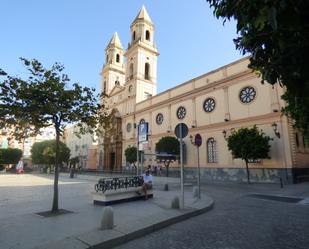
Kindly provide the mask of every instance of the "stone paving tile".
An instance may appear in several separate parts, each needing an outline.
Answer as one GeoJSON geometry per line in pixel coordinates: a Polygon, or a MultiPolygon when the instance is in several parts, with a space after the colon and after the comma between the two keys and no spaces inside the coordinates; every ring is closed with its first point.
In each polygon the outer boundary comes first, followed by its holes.
{"type": "MultiPolygon", "coordinates": [[[[50,210],[53,191],[53,175],[0,175],[0,249],[28,249],[38,246],[41,248],[83,248],[88,245],[93,245],[100,241],[100,233],[105,235],[110,232],[101,233],[99,230],[99,225],[103,210],[103,206],[94,206],[91,195],[94,182],[89,180],[76,179],[72,179],[61,177],[59,181],[59,208],[65,209],[73,212],[71,213],[59,216],[44,218],[34,213],[50,210]]],[[[194,209],[188,208],[185,210],[170,210],[170,203],[176,192],[172,191],[165,192],[155,190],[155,198],[147,201],[139,201],[126,203],[113,206],[114,212],[115,223],[122,232],[115,230],[110,238],[117,238],[117,234],[125,234],[135,230],[137,235],[140,231],[133,227],[135,221],[140,223],[135,227],[146,228],[142,234],[154,231],[154,224],[165,218],[173,217],[194,209]],[[125,231],[125,224],[131,224],[125,231]],[[163,215],[159,212],[167,213],[167,216],[163,215]],[[151,217],[148,221],[147,217],[151,217]]],[[[185,193],[187,204],[194,201],[191,191],[185,193]]],[[[125,239],[133,238],[130,233],[125,239]]],[[[112,240],[109,245],[116,245],[112,240]]]]}
{"type": "Polygon", "coordinates": [[[218,184],[208,184],[203,186],[203,192],[213,197],[216,205],[212,211],[173,225],[151,234],[114,248],[117,249],[131,249],[140,248],[155,249],[159,248],[184,249],[266,249],[289,249],[293,248],[302,249],[309,249],[309,204],[295,204],[248,198],[247,195],[251,193],[272,194],[287,196],[296,196],[309,197],[309,184],[307,183],[298,186],[292,185],[287,186],[283,189],[279,189],[277,185],[269,184],[255,184],[251,185],[230,183],[220,183],[218,184]]]}

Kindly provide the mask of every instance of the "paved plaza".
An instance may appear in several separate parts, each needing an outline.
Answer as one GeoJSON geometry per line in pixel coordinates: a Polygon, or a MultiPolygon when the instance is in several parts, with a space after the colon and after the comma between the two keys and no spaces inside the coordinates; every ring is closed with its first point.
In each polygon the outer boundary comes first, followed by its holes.
{"type": "Polygon", "coordinates": [[[123,242],[159,229],[163,226],[169,225],[197,214],[205,209],[212,206],[212,200],[204,195],[202,201],[197,201],[193,198],[192,189],[185,192],[186,201],[184,210],[174,210],[170,208],[171,201],[175,195],[180,195],[175,185],[179,185],[179,179],[168,179],[173,190],[167,192],[163,190],[163,181],[158,180],[154,188],[154,198],[146,201],[144,200],[124,203],[113,206],[114,210],[115,228],[111,230],[99,230],[103,207],[93,205],[91,193],[94,185],[99,176],[87,177],[87,176],[71,179],[66,175],[61,176],[59,182],[59,207],[73,212],[59,216],[44,218],[35,213],[50,210],[53,192],[53,175],[26,175],[3,174],[0,178],[0,249],[61,248],[86,248],[100,244],[110,247],[113,242],[123,242]]]}
{"type": "Polygon", "coordinates": [[[154,249],[161,248],[184,249],[298,249],[309,249],[309,183],[303,183],[295,185],[287,185],[282,190],[278,184],[260,184],[218,183],[216,184],[207,184],[203,186],[203,192],[210,196],[214,199],[215,205],[213,209],[209,212],[168,227],[115,248],[118,249],[132,249],[141,248],[154,249]],[[248,197],[254,193],[258,193],[266,195],[277,196],[299,197],[304,199],[299,203],[292,203],[248,197]]]}
{"type": "MultiPolygon", "coordinates": [[[[282,190],[278,184],[214,183],[202,185],[202,191],[204,198],[211,197],[215,203],[214,208],[210,211],[158,230],[153,228],[147,230],[135,237],[143,236],[131,241],[124,241],[115,249],[158,248],[170,248],[243,249],[248,248],[265,249],[287,249],[291,248],[304,249],[309,249],[309,183],[303,183],[295,185],[286,185],[282,190]],[[255,198],[252,194],[260,194],[263,198],[255,198]],[[280,196],[291,198],[274,198],[280,196]],[[272,197],[266,200],[263,196],[272,197]]],[[[93,205],[90,193],[96,180],[99,176],[78,175],[77,178],[71,179],[66,175],[61,176],[59,184],[60,193],[59,200],[60,207],[72,211],[73,213],[51,218],[42,218],[34,213],[47,210],[51,208],[53,176],[39,175],[0,175],[0,248],[24,249],[31,248],[86,248],[102,240],[102,232],[98,229],[103,207],[93,205]]],[[[112,237],[117,233],[127,231],[135,227],[136,231],[144,225],[142,221],[147,220],[148,225],[162,219],[162,212],[166,212],[163,218],[167,218],[170,211],[168,204],[179,188],[179,179],[173,178],[156,177],[155,196],[154,200],[131,202],[114,206],[116,228],[107,236],[112,237]],[[171,191],[165,192],[160,190],[168,180],[171,191]]],[[[186,186],[186,198],[189,204],[192,200],[192,186],[186,186]]]]}

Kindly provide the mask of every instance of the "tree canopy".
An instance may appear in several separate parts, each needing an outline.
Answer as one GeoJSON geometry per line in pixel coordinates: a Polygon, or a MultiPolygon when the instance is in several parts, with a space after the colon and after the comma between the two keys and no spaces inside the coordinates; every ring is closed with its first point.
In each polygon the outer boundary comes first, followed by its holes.
{"type": "Polygon", "coordinates": [[[155,149],[157,153],[164,153],[176,155],[179,155],[180,149],[180,147],[178,139],[174,137],[168,136],[164,137],[162,137],[156,144],[155,149]]]}
{"type": "MultiPolygon", "coordinates": [[[[63,130],[67,124],[72,123],[76,124],[80,129],[80,133],[84,133],[88,132],[93,133],[97,126],[105,118],[101,114],[102,107],[99,103],[94,88],[82,87],[77,83],[71,84],[68,75],[64,73],[64,66],[58,63],[53,64],[50,69],[46,68],[36,59],[31,60],[20,58],[26,68],[29,74],[28,78],[24,79],[18,76],[12,76],[8,75],[2,70],[0,70],[0,76],[4,76],[4,80],[0,82],[0,127],[14,127],[19,130],[19,134],[23,134],[25,130],[32,129],[33,133],[38,133],[40,128],[50,126],[54,126],[56,133],[55,166],[54,193],[52,212],[58,212],[58,182],[59,172],[58,168],[59,160],[59,143],[63,130]]],[[[14,132],[13,136],[18,137],[17,132],[14,132]]]]}
{"type": "Polygon", "coordinates": [[[309,90],[309,71],[308,69],[309,59],[307,55],[309,52],[309,2],[306,0],[300,0],[296,1],[290,0],[266,0],[262,1],[258,0],[207,0],[214,9],[214,13],[217,18],[223,18],[224,22],[234,18],[237,22],[237,27],[238,37],[234,40],[236,47],[244,54],[251,54],[249,68],[261,73],[262,82],[265,81],[273,85],[277,83],[286,87],[287,91],[282,98],[289,104],[283,111],[295,120],[295,126],[300,129],[305,133],[309,132],[309,90]]]}
{"type": "MultiPolygon", "coordinates": [[[[44,140],[46,141],[38,142],[34,143],[31,149],[32,161],[35,164],[41,164],[50,165],[55,163],[56,145],[56,140],[44,140]]],[[[63,142],[59,142],[59,163],[68,162],[70,155],[70,150],[63,142]]]]}
{"type": "Polygon", "coordinates": [[[68,162],[69,162],[70,167],[74,169],[76,168],[76,166],[80,161],[78,156],[77,156],[70,158],[68,162]]]}
{"type": "Polygon", "coordinates": [[[163,137],[157,142],[155,147],[156,153],[160,154],[162,155],[157,155],[156,158],[159,161],[164,162],[164,164],[167,170],[166,172],[168,177],[169,173],[169,165],[171,161],[175,161],[180,152],[180,144],[177,138],[169,136],[165,136],[167,137],[163,137]]]}
{"type": "Polygon", "coordinates": [[[264,132],[258,130],[256,126],[252,128],[242,128],[235,132],[231,134],[228,138],[228,149],[231,151],[234,158],[239,158],[245,161],[246,165],[248,183],[250,183],[250,177],[249,170],[248,166],[249,160],[255,160],[259,159],[270,158],[268,154],[270,150],[270,146],[269,141],[272,140],[269,136],[265,136],[264,132]]]}
{"type": "Polygon", "coordinates": [[[125,153],[126,161],[132,164],[133,162],[133,165],[136,161],[137,163],[137,148],[134,146],[130,146],[126,148],[125,153]]]}
{"type": "Polygon", "coordinates": [[[17,164],[21,158],[22,156],[22,150],[15,148],[8,148],[6,149],[0,148],[0,165],[3,164],[3,165],[8,164],[17,164]]]}

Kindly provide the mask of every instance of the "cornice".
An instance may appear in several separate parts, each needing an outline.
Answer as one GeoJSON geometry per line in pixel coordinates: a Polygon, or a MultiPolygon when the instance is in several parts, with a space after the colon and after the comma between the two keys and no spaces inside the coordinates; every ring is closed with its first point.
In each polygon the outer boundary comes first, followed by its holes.
{"type": "MultiPolygon", "coordinates": [[[[282,114],[282,113],[278,112],[276,113],[272,113],[251,117],[243,118],[226,122],[220,122],[212,124],[204,125],[194,128],[188,127],[189,129],[189,133],[195,133],[197,132],[202,133],[206,131],[208,132],[210,131],[221,130],[225,129],[238,128],[242,126],[244,123],[247,126],[258,124],[259,125],[266,124],[270,124],[274,122],[280,122],[280,118],[282,114]]],[[[153,134],[150,135],[151,139],[169,135],[174,134],[174,130],[169,132],[165,132],[153,134]]],[[[130,141],[135,139],[131,138],[129,139],[124,140],[126,141],[130,141]]]]}
{"type": "MultiPolygon", "coordinates": [[[[125,75],[125,68],[119,69],[112,66],[108,64],[105,64],[105,65],[102,70],[103,73],[107,71],[112,71],[120,73],[124,75],[125,75]]],[[[102,73],[101,74],[102,76],[102,73]]]]}
{"type": "Polygon", "coordinates": [[[136,47],[141,48],[142,48],[147,51],[152,53],[153,54],[157,56],[159,56],[159,52],[158,51],[155,47],[150,46],[141,41],[137,41],[137,42],[132,43],[126,51],[125,50],[124,56],[127,57],[128,57],[128,53],[129,54],[134,50],[136,50],[136,47]]]}
{"type": "MultiPolygon", "coordinates": [[[[236,75],[231,76],[212,83],[206,84],[204,86],[197,88],[192,89],[192,90],[182,94],[180,94],[174,97],[166,99],[159,103],[154,104],[150,104],[150,106],[144,108],[136,111],[135,114],[142,113],[149,110],[149,109],[153,109],[162,106],[179,102],[180,100],[188,98],[190,95],[193,99],[193,97],[197,97],[203,95],[208,92],[222,88],[235,84],[239,82],[239,80],[244,80],[252,78],[253,79],[257,77],[252,73],[253,72],[249,69],[247,70],[242,72],[236,75]]],[[[182,85],[177,86],[155,96],[147,100],[137,103],[137,106],[142,103],[148,101],[152,102],[152,100],[159,96],[170,92],[184,85],[184,84],[180,84],[182,85]]],[[[193,83],[191,80],[190,82],[186,82],[185,84],[191,84],[193,83]]]]}

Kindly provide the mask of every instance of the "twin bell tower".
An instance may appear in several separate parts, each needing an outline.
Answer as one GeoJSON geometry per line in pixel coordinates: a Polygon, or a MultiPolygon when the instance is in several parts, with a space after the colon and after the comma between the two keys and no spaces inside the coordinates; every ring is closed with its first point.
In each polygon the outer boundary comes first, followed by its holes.
{"type": "Polygon", "coordinates": [[[117,96],[113,101],[114,104],[129,98],[135,104],[144,100],[156,94],[157,92],[157,58],[159,54],[154,41],[154,26],[150,17],[147,12],[146,8],[143,6],[130,26],[131,40],[126,51],[124,50],[117,32],[115,32],[105,50],[105,63],[101,72],[102,82],[102,91],[110,97],[117,96]],[[120,91],[121,93],[121,97],[119,97],[120,91]]]}

